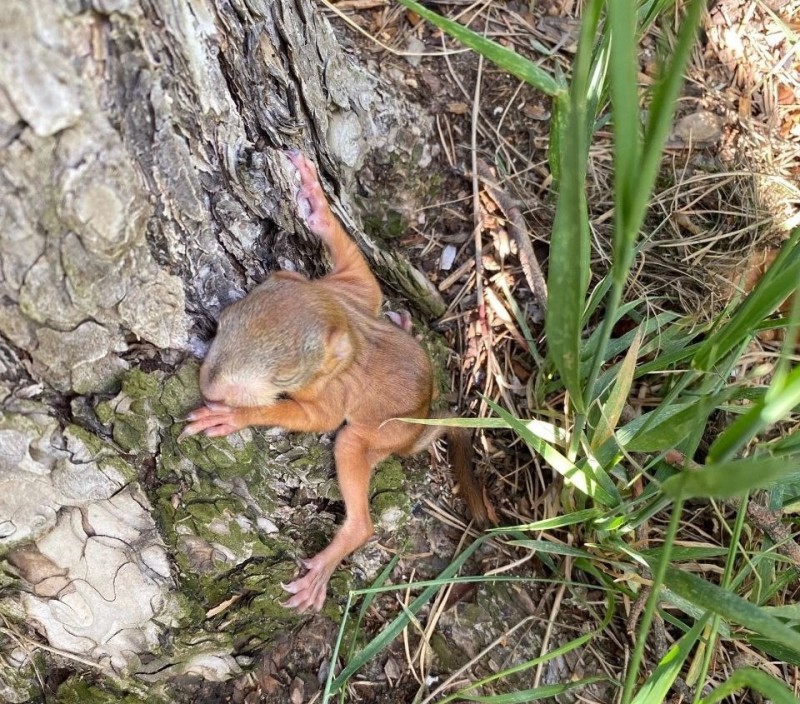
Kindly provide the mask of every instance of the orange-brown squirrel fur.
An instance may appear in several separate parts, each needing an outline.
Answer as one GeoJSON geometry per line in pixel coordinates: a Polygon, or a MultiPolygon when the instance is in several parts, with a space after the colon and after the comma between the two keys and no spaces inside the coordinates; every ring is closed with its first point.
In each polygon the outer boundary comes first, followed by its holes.
{"type": "Polygon", "coordinates": [[[333,264],[331,273],[315,281],[293,272],[276,272],[247,296],[225,309],[220,317],[218,331],[200,370],[200,386],[206,404],[192,413],[183,434],[226,435],[250,425],[280,426],[292,431],[326,432],[338,429],[334,451],[338,479],[346,510],[345,521],[328,547],[304,563],[307,573],[284,587],[292,595],[284,605],[302,610],[322,608],[330,575],[345,557],[365,543],[374,532],[367,501],[372,467],[391,454],[411,455],[422,450],[443,431],[448,434],[454,471],[471,514],[478,523],[485,523],[487,515],[480,486],[472,473],[472,446],[468,430],[412,424],[392,419],[403,417],[429,418],[434,390],[431,362],[419,342],[411,335],[408,314],[393,314],[391,322],[378,317],[382,298],[379,286],[362,254],[330,210],[312,163],[296,150],[287,155],[299,174],[298,209],[312,233],[320,237],[329,250],[333,264]]]}

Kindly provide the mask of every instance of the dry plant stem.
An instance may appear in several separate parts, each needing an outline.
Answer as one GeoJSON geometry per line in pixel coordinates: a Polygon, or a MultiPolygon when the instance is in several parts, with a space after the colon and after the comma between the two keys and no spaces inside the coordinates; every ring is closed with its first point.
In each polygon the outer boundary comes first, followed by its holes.
{"type": "MultiPolygon", "coordinates": [[[[421,632],[422,638],[413,655],[411,661],[422,660],[426,650],[431,650],[430,641],[447,604],[454,585],[451,581],[444,589],[438,593],[431,607],[425,630],[421,632]]],[[[470,530],[471,524],[462,530],[462,534],[456,549],[456,555],[460,552],[470,536],[474,534],[470,530]]]]}
{"type": "Polygon", "coordinates": [[[25,641],[29,639],[12,626],[5,615],[0,614],[0,617],[6,628],[0,627],[0,635],[4,635],[16,643],[25,653],[31,661],[34,674],[40,686],[41,691],[45,691],[45,682],[40,671],[40,669],[35,660],[31,657],[32,650],[25,641]]]}
{"type": "Polygon", "coordinates": [[[459,12],[452,16],[453,21],[459,21],[465,15],[471,12],[480,5],[484,5],[479,10],[475,11],[470,19],[463,24],[468,28],[472,23],[486,8],[490,3],[491,0],[477,0],[459,12]]]}
{"type": "MultiPolygon", "coordinates": [[[[707,628],[706,649],[701,666],[701,670],[697,681],[696,690],[693,704],[699,704],[703,694],[703,685],[707,678],[712,659],[715,653],[715,647],[720,621],[719,615],[713,613],[711,623],[707,628]]],[[[746,509],[740,503],[731,537],[729,549],[722,580],[720,586],[724,589],[729,589],[736,556],[738,552],[739,541],[744,524],[746,509]]],[[[749,504],[746,495],[745,502],[749,504]]]]}
{"type": "Polygon", "coordinates": [[[650,596],[647,602],[639,628],[638,636],[635,643],[631,659],[628,663],[621,704],[630,704],[644,652],[645,643],[657,608],[659,596],[668,564],[668,558],[675,540],[683,506],[683,499],[679,496],[673,504],[668,528],[663,540],[661,557],[655,569],[653,579],[650,596]]]}
{"type": "Polygon", "coordinates": [[[528,234],[524,219],[517,205],[509,195],[499,188],[489,166],[482,160],[478,158],[477,163],[478,175],[493,199],[501,209],[507,219],[512,236],[518,247],[520,263],[529,286],[544,313],[547,305],[547,286],[528,234]]]}
{"type": "MultiPolygon", "coordinates": [[[[429,667],[427,661],[430,657],[432,651],[431,640],[437,628],[440,619],[446,608],[455,583],[450,583],[443,592],[440,592],[433,606],[424,630],[421,635],[421,639],[414,654],[413,659],[419,662],[420,677],[424,678],[426,671],[429,667]]],[[[462,546],[467,533],[465,532],[462,537],[462,546]]]]}
{"type": "Polygon", "coordinates": [[[409,620],[409,625],[414,627],[420,636],[420,643],[413,658],[410,651],[410,643],[408,633],[409,629],[408,626],[403,629],[403,637],[405,652],[409,668],[417,681],[420,685],[424,680],[425,673],[424,652],[431,647],[425,632],[419,620],[409,611],[408,607],[411,601],[411,596],[410,589],[406,589],[402,598],[396,594],[396,599],[402,610],[406,613],[409,620]],[[416,672],[413,666],[414,661],[418,661],[419,665],[419,673],[416,672]]]}
{"type": "MultiPolygon", "coordinates": [[[[545,633],[542,642],[539,655],[543,657],[549,648],[549,644],[556,616],[560,609],[561,604],[566,588],[566,579],[560,586],[557,592],[552,606],[545,633]]],[[[545,662],[543,660],[537,667],[534,678],[533,685],[534,689],[539,686],[545,662]]],[[[569,578],[571,563],[571,557],[567,556],[565,559],[565,577],[569,578]]]]}
{"type": "MultiPolygon", "coordinates": [[[[355,31],[366,37],[386,51],[393,55],[402,57],[407,56],[438,56],[465,53],[470,49],[463,49],[445,50],[441,52],[418,52],[400,51],[382,42],[375,36],[361,27],[344,13],[340,8],[333,4],[328,0],[320,0],[324,5],[355,31]]],[[[348,9],[346,5],[344,9],[348,9]]],[[[375,5],[380,7],[380,4],[375,5]]]]}
{"type": "Polygon", "coordinates": [[[485,576],[497,575],[516,569],[537,556],[535,551],[531,551],[523,557],[501,566],[484,572],[485,576]]]}
{"type": "Polygon", "coordinates": [[[100,664],[63,650],[59,649],[43,644],[24,635],[17,633],[5,628],[0,628],[1,633],[13,639],[23,648],[37,649],[45,651],[66,659],[97,670],[113,680],[118,681],[116,674],[110,669],[100,664]]]}
{"type": "MultiPolygon", "coordinates": [[[[774,542],[777,550],[792,561],[796,567],[800,569],[800,547],[794,539],[790,531],[781,521],[782,515],[779,511],[772,511],[748,499],[746,510],[747,518],[774,542]]],[[[665,454],[664,458],[667,463],[677,468],[684,468],[697,471],[702,471],[702,467],[693,461],[687,458],[680,451],[672,450],[665,454]]],[[[738,499],[728,499],[725,503],[732,507],[738,508],[742,502],[738,499]]]]}
{"type": "MultiPolygon", "coordinates": [[[[775,543],[777,550],[793,561],[796,567],[800,569],[800,548],[788,529],[781,521],[781,516],[780,512],[770,510],[750,500],[746,508],[747,516],[751,522],[764,532],[775,543]]],[[[738,501],[730,500],[731,505],[737,505],[738,501]]]]}
{"type": "MultiPolygon", "coordinates": [[[[630,638],[631,642],[635,642],[635,633],[638,620],[650,594],[650,586],[642,585],[638,595],[631,607],[627,622],[627,631],[630,638]]],[[[649,531],[649,521],[645,521],[636,529],[636,539],[638,544],[645,549],[649,547],[648,533],[649,531]]],[[[634,483],[634,496],[638,498],[643,493],[643,486],[641,477],[634,483]]],[[[652,574],[648,568],[642,569],[642,577],[648,580],[652,580],[652,574]]]]}
{"type": "MultiPolygon", "coordinates": [[[[455,682],[455,680],[486,655],[494,649],[497,645],[506,640],[515,632],[535,618],[534,616],[527,616],[508,631],[503,633],[481,651],[473,658],[460,668],[453,673],[426,698],[420,704],[430,704],[436,697],[440,695],[455,682]]],[[[450,701],[455,695],[449,695],[451,696],[441,701],[443,702],[450,701]]]]}
{"type": "MultiPolygon", "coordinates": [[[[642,585],[636,598],[631,607],[627,622],[627,632],[630,638],[631,642],[635,642],[635,636],[637,623],[651,592],[651,587],[642,585]]],[[[651,578],[650,570],[642,570],[642,576],[646,578],[651,578]]]]}
{"type": "MultiPolygon", "coordinates": [[[[413,659],[411,653],[408,632],[409,629],[407,627],[403,629],[402,634],[404,649],[408,668],[417,683],[421,685],[423,684],[423,680],[414,667],[413,659]]],[[[410,590],[406,589],[404,593],[405,604],[406,608],[410,602],[410,590]]],[[[413,582],[417,572],[413,568],[408,582],[413,582]]]]}
{"type": "Polygon", "coordinates": [[[474,229],[476,288],[480,330],[482,337],[486,334],[488,330],[483,292],[482,248],[482,220],[480,214],[479,187],[477,172],[477,131],[478,127],[482,76],[483,72],[483,55],[479,59],[473,103],[471,130],[471,151],[473,178],[473,207],[474,229]]]}

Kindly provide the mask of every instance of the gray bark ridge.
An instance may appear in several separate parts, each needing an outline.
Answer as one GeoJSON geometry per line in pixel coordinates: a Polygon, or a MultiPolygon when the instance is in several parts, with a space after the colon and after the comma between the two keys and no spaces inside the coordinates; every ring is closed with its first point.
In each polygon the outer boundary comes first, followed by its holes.
{"type": "MultiPolygon", "coordinates": [[[[0,28],[0,534],[0,551],[27,591],[18,600],[0,600],[0,611],[26,617],[56,649],[115,672],[140,670],[140,655],[152,651],[166,627],[179,622],[170,558],[208,553],[208,564],[239,564],[266,550],[264,541],[241,548],[154,522],[154,508],[163,517],[186,496],[178,492],[165,498],[143,489],[139,479],[152,470],[162,482],[215,473],[208,457],[239,457],[240,448],[214,453],[203,445],[195,461],[175,445],[175,421],[197,395],[182,366],[180,401],[164,401],[179,361],[189,354],[201,355],[219,311],[279,267],[321,274],[320,250],[295,219],[294,176],[280,150],[297,146],[316,156],[334,207],[381,273],[431,314],[443,312],[442,300],[420,272],[361,235],[346,192],[370,151],[417,168],[431,122],[346,58],[327,22],[307,0],[153,1],[149,0],[5,0],[0,28]]],[[[184,659],[180,670],[223,679],[238,671],[227,641],[184,659]]],[[[275,532],[266,508],[282,491],[274,486],[259,507],[240,490],[238,526],[258,526],[266,536],[275,532]]],[[[25,701],[9,675],[0,674],[0,695],[11,701],[25,701]]],[[[27,659],[17,652],[20,673],[27,659]]]]}

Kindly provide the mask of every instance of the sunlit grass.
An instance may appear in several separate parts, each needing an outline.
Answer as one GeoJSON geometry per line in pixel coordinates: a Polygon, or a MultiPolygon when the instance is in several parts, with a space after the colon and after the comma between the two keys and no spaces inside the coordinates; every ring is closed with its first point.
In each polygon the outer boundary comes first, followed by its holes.
{"type": "MultiPolygon", "coordinates": [[[[628,300],[630,275],[661,164],[661,158],[705,1],[692,0],[685,5],[673,49],[664,62],[660,78],[645,96],[636,83],[638,36],[671,2],[587,1],[569,86],[519,55],[409,0],[398,1],[499,66],[550,96],[554,104],[549,163],[559,186],[548,268],[547,357],[538,398],[567,391],[565,416],[557,421],[517,417],[487,400],[496,418],[462,422],[471,426],[509,428],[564,481],[569,511],[545,521],[499,529],[470,543],[436,580],[410,585],[417,595],[369,644],[336,653],[345,657],[344,669],[328,678],[324,700],[343,689],[351,677],[402,631],[441,589],[465,580],[458,571],[483,543],[493,540],[541,555],[572,558],[583,583],[606,594],[606,613],[595,629],[546,654],[466,687],[440,694],[436,701],[530,702],[589,684],[589,679],[487,696],[480,689],[598,638],[613,617],[620,599],[629,599],[644,581],[650,584],[629,660],[616,686],[616,702],[642,704],[664,701],[679,676],[695,692],[694,701],[712,703],[746,686],[779,703],[797,701],[783,682],[767,672],[752,668],[738,669],[707,696],[703,694],[719,639],[734,640],[773,659],[800,664],[800,619],[796,614],[770,608],[793,569],[769,540],[746,540],[747,507],[754,491],[767,488],[771,507],[779,509],[800,495],[800,433],[767,433],[797,413],[800,402],[800,368],[792,360],[800,311],[800,295],[780,325],[790,331],[767,388],[755,389],[734,373],[759,330],[776,325],[769,320],[800,282],[800,230],[785,241],[780,254],[753,290],[732,301],[711,325],[670,313],[649,315],[643,299],[628,300]],[[610,271],[592,272],[586,193],[587,158],[599,109],[609,116],[614,136],[614,228],[610,271]],[[727,500],[734,513],[726,549],[686,546],[684,508],[688,500],[727,500]],[[625,403],[643,376],[663,379],[659,403],[633,420],[623,421],[625,403]],[[659,614],[679,633],[672,646],[653,667],[641,667],[655,620],[659,614]],[[666,522],[655,547],[639,547],[634,538],[637,530],[659,514],[666,522]],[[585,548],[537,538],[540,531],[568,528],[582,535],[585,548]],[[623,336],[614,338],[615,324],[636,310],[642,322],[623,336]],[[688,564],[715,564],[721,576],[715,582],[688,564]],[[610,578],[625,573],[644,575],[638,582],[610,578]],[[602,283],[589,292],[593,272],[602,283]],[[727,412],[725,425],[709,422],[727,412]]],[[[382,587],[387,570],[376,587],[351,593],[351,602],[400,587],[382,587]]],[[[509,579],[533,582],[534,578],[476,577],[470,581],[509,579]]]]}

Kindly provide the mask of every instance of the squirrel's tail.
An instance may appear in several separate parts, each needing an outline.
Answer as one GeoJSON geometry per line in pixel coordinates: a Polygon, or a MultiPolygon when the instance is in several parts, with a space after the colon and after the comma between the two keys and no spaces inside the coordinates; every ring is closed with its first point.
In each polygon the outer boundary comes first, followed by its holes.
{"type": "Polygon", "coordinates": [[[458,427],[447,427],[445,431],[447,438],[451,465],[454,476],[460,488],[460,493],[466,504],[470,514],[477,525],[482,527],[488,523],[488,515],[483,495],[483,487],[476,477],[474,471],[472,436],[470,431],[466,428],[458,427]]]}

